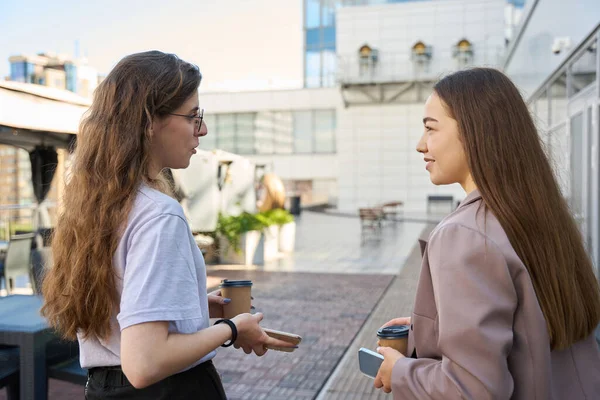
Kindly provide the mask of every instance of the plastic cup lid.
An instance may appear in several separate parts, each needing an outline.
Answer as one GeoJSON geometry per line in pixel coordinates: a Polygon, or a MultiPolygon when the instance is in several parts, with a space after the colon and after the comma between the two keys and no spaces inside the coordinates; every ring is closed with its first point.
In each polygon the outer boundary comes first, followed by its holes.
{"type": "Polygon", "coordinates": [[[384,339],[395,339],[407,337],[409,333],[410,325],[394,325],[396,326],[391,326],[379,329],[377,332],[377,337],[384,339]]]}

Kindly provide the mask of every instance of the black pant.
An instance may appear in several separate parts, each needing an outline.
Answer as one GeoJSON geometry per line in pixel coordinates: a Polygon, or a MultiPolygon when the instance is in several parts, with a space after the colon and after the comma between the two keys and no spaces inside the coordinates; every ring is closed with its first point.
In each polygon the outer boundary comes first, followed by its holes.
{"type": "Polygon", "coordinates": [[[176,374],[143,389],[136,389],[130,383],[119,367],[109,367],[93,368],[89,370],[85,393],[86,400],[122,399],[143,399],[164,400],[179,399],[226,400],[226,396],[219,376],[212,362],[208,361],[186,371],[176,374]]]}

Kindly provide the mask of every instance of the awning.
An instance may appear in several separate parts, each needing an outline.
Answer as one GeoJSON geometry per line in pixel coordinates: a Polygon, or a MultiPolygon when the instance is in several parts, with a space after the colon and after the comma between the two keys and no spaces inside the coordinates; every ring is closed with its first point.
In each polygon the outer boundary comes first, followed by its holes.
{"type": "Polygon", "coordinates": [[[12,145],[32,151],[36,145],[49,146],[60,148],[68,148],[72,142],[77,131],[81,118],[91,104],[91,101],[68,91],[31,84],[8,81],[0,81],[0,144],[12,145]]]}

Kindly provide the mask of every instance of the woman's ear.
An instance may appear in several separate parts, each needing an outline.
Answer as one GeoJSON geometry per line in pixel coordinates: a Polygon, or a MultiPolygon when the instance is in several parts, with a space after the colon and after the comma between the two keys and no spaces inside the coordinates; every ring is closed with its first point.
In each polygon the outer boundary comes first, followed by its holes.
{"type": "Polygon", "coordinates": [[[147,135],[149,138],[153,138],[154,136],[154,129],[156,125],[156,120],[153,118],[150,123],[147,130],[147,135]]]}

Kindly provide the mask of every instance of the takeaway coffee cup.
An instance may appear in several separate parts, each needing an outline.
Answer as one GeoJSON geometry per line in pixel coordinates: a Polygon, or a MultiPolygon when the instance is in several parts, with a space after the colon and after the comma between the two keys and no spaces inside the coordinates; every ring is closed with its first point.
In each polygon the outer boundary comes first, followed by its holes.
{"type": "Polygon", "coordinates": [[[221,294],[223,297],[231,299],[230,303],[223,306],[224,312],[224,318],[229,319],[243,313],[250,313],[251,309],[251,294],[252,280],[226,280],[228,279],[222,281],[221,286],[221,294]]]}
{"type": "Polygon", "coordinates": [[[407,350],[409,329],[411,327],[408,325],[396,325],[382,328],[377,331],[378,343],[379,347],[390,347],[395,349],[405,355],[407,350]]]}

